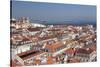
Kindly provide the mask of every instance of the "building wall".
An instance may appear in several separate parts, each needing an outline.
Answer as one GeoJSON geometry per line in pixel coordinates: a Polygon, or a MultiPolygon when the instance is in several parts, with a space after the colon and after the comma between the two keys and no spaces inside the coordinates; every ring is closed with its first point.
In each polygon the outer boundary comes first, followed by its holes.
{"type": "Polygon", "coordinates": [[[27,44],[23,45],[17,47],[14,52],[15,52],[15,54],[27,51],[28,50],[30,50],[32,43],[27,44]]]}

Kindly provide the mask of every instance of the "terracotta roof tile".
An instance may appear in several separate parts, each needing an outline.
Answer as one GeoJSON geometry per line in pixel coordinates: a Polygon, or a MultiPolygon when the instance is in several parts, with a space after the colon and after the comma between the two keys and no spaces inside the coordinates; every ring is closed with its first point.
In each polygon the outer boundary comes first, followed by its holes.
{"type": "Polygon", "coordinates": [[[76,53],[88,54],[92,53],[94,51],[92,49],[88,48],[77,48],[76,51],[76,53]]]}
{"type": "Polygon", "coordinates": [[[66,50],[65,53],[70,54],[74,54],[75,52],[76,51],[72,48],[70,48],[66,50]]]}
{"type": "Polygon", "coordinates": [[[61,42],[58,42],[54,43],[50,45],[46,45],[46,48],[53,49],[55,49],[60,47],[64,44],[61,42]]]}

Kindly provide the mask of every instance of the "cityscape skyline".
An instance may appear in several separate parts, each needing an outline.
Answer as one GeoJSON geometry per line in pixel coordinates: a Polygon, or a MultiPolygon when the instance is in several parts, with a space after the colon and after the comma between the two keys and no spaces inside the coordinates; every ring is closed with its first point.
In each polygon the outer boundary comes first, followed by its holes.
{"type": "Polygon", "coordinates": [[[96,14],[96,6],[94,5],[84,5],[66,4],[47,3],[39,2],[34,2],[16,1],[12,1],[11,4],[13,4],[9,7],[11,7],[10,27],[10,50],[11,50],[10,66],[14,67],[17,66],[32,66],[56,64],[62,64],[88,62],[96,62],[97,60],[97,41],[96,14]]]}

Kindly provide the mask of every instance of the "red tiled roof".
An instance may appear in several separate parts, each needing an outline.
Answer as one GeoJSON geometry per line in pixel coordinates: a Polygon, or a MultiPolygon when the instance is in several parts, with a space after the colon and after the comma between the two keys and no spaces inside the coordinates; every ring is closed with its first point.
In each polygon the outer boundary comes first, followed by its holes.
{"type": "Polygon", "coordinates": [[[22,42],[23,41],[31,41],[27,38],[23,38],[22,42]]]}
{"type": "Polygon", "coordinates": [[[44,40],[56,37],[52,35],[46,35],[48,36],[40,37],[39,38],[40,40],[44,40]]]}
{"type": "Polygon", "coordinates": [[[80,62],[80,59],[76,58],[69,58],[67,61],[70,63],[75,63],[80,62]]]}
{"type": "Polygon", "coordinates": [[[92,45],[88,45],[83,48],[89,48],[96,51],[96,44],[90,44],[92,45]]]}
{"type": "Polygon", "coordinates": [[[55,49],[60,47],[64,44],[61,42],[58,42],[54,43],[50,45],[46,45],[46,48],[53,49],[55,49]]]}
{"type": "Polygon", "coordinates": [[[75,52],[76,51],[72,48],[70,48],[66,50],[65,53],[70,54],[74,54],[75,52]]]}
{"type": "Polygon", "coordinates": [[[88,48],[77,48],[76,51],[76,53],[88,54],[92,53],[94,51],[92,49],[88,48]]]}
{"type": "Polygon", "coordinates": [[[38,28],[28,28],[28,30],[32,32],[33,31],[40,31],[42,29],[40,28],[36,27],[38,28]]]}

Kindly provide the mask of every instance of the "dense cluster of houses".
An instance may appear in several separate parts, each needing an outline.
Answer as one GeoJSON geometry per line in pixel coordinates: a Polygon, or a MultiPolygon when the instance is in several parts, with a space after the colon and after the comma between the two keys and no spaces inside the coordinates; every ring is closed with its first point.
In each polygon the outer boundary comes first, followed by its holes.
{"type": "Polygon", "coordinates": [[[11,32],[10,30],[11,35],[10,39],[11,43],[11,64],[12,66],[25,65],[29,66],[34,65],[38,65],[55,64],[71,63],[82,62],[92,62],[97,60],[96,57],[97,57],[96,52],[96,27],[95,27],[92,25],[84,25],[80,26],[76,25],[46,25],[30,22],[28,18],[27,18],[24,17],[17,20],[13,18],[10,22],[11,24],[10,23],[11,32]]]}

